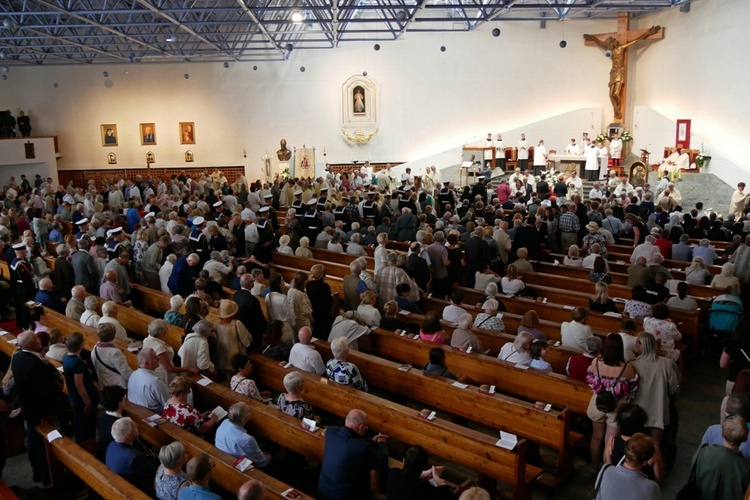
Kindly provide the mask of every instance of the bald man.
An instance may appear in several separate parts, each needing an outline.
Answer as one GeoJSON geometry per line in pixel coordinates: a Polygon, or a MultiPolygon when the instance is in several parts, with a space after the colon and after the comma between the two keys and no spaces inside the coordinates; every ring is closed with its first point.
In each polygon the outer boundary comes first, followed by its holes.
{"type": "Polygon", "coordinates": [[[243,484],[238,491],[237,496],[238,500],[266,500],[266,490],[264,485],[258,479],[251,479],[243,484]]]}
{"type": "Polygon", "coordinates": [[[35,297],[35,301],[61,314],[65,314],[65,304],[56,296],[54,289],[54,284],[50,278],[44,278],[39,281],[39,290],[35,297]]]}
{"type": "Polygon", "coordinates": [[[370,497],[370,470],[375,469],[386,470],[388,463],[387,436],[379,433],[371,439],[365,439],[364,435],[368,428],[366,412],[354,409],[347,415],[344,427],[329,427],[326,433],[324,455],[318,487],[318,497],[327,500],[341,500],[354,498],[365,499],[370,497]]]}

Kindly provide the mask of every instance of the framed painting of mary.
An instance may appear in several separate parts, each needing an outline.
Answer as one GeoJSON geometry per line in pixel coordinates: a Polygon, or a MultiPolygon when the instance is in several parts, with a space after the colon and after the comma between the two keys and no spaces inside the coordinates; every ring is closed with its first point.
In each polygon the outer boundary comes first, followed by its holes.
{"type": "Polygon", "coordinates": [[[377,92],[378,89],[376,83],[370,78],[361,74],[357,74],[347,79],[342,86],[341,91],[342,125],[345,127],[377,127],[377,112],[376,108],[377,92]]]}

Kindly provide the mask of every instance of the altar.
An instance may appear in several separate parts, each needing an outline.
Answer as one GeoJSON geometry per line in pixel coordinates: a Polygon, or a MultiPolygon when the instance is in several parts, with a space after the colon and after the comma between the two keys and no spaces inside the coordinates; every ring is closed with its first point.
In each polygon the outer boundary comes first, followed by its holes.
{"type": "Polygon", "coordinates": [[[583,174],[582,170],[586,162],[586,157],[584,156],[567,154],[551,154],[547,156],[549,161],[554,161],[555,169],[556,171],[567,172],[574,170],[578,171],[579,177],[583,174]]]}

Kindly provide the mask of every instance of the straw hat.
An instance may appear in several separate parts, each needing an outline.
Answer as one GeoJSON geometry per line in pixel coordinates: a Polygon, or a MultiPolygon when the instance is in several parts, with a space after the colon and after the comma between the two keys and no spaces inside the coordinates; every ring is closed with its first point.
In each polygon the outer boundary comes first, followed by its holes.
{"type": "Polygon", "coordinates": [[[227,319],[233,317],[237,313],[239,308],[237,303],[232,300],[226,299],[222,299],[219,306],[218,313],[220,319],[227,319]]]}

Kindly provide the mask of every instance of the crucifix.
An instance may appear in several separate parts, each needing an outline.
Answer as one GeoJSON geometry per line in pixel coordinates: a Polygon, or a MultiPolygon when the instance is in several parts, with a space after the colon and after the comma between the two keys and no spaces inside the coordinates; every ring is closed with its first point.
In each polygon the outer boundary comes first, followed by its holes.
{"type": "Polygon", "coordinates": [[[613,33],[606,33],[593,35],[585,34],[586,46],[597,46],[606,51],[612,62],[609,81],[609,96],[613,106],[615,122],[623,120],[625,108],[627,88],[626,90],[629,47],[644,39],[655,40],[663,39],[664,30],[658,25],[642,30],[630,30],[630,13],[619,13],[617,21],[617,31],[613,33]]]}

